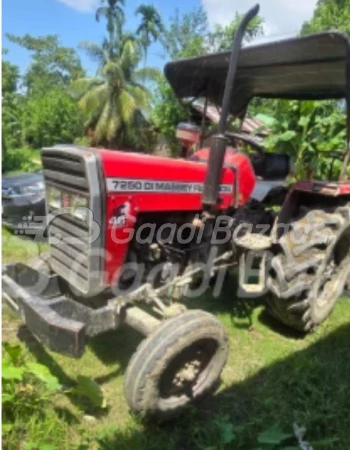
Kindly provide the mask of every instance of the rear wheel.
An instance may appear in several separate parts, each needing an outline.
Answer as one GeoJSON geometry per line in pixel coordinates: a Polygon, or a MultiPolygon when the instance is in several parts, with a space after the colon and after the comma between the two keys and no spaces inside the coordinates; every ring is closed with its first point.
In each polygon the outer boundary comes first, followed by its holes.
{"type": "Polygon", "coordinates": [[[268,299],[268,310],[272,316],[290,327],[302,332],[308,332],[327,318],[333,309],[338,298],[343,292],[350,275],[350,204],[344,206],[326,209],[301,207],[299,215],[292,220],[287,231],[279,240],[280,250],[272,259],[268,286],[271,294],[268,299]]]}
{"type": "Polygon", "coordinates": [[[229,347],[227,334],[222,324],[211,315],[202,311],[192,310],[165,321],[149,336],[143,341],[131,360],[125,376],[125,395],[131,410],[143,416],[150,416],[161,420],[165,420],[180,414],[185,407],[193,401],[197,400],[213,390],[219,378],[228,356],[229,347]]]}

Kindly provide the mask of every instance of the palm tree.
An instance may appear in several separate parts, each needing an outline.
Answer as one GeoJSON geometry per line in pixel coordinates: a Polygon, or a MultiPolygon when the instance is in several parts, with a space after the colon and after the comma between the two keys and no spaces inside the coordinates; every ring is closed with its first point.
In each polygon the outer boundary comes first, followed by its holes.
{"type": "Polygon", "coordinates": [[[147,62],[147,53],[148,49],[152,42],[157,41],[160,36],[164,31],[164,27],[160,16],[156,8],[150,5],[140,5],[136,11],[136,15],[139,14],[141,15],[141,22],[136,32],[136,33],[140,38],[141,44],[143,48],[145,57],[144,65],[146,68],[147,62]]]}
{"type": "Polygon", "coordinates": [[[105,17],[107,21],[107,28],[109,35],[109,41],[110,45],[109,49],[112,53],[114,42],[121,37],[122,33],[122,28],[125,20],[125,16],[123,8],[124,4],[124,0],[101,0],[102,5],[103,4],[107,3],[107,6],[102,6],[97,9],[96,14],[96,19],[99,23],[100,17],[105,17]]]}
{"type": "Polygon", "coordinates": [[[145,112],[148,107],[149,94],[146,88],[139,82],[146,77],[154,77],[159,73],[154,69],[137,69],[141,54],[137,41],[131,35],[124,35],[115,49],[113,58],[111,58],[107,48],[108,40],[100,47],[92,43],[83,43],[83,47],[87,50],[88,54],[99,61],[100,67],[96,77],[82,78],[73,82],[71,87],[73,94],[86,114],[87,120],[85,124],[87,129],[94,128],[93,145],[103,144],[110,148],[134,145],[139,135],[140,124],[144,123],[145,112]]]}

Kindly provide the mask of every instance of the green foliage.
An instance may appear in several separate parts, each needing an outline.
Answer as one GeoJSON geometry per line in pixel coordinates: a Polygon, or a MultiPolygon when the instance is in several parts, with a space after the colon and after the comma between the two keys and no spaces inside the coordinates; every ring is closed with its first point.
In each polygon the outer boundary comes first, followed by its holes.
{"type": "Polygon", "coordinates": [[[42,94],[48,90],[58,87],[67,87],[71,81],[79,77],[83,76],[84,71],[79,58],[75,50],[71,48],[61,46],[57,35],[50,35],[39,37],[34,37],[28,34],[22,37],[11,34],[7,34],[8,39],[29,51],[32,57],[32,62],[23,79],[23,83],[30,93],[42,94]]]}
{"type": "Polygon", "coordinates": [[[84,119],[79,107],[69,94],[60,88],[56,88],[48,92],[41,96],[32,96],[28,101],[25,108],[25,117],[26,139],[29,145],[35,148],[40,148],[59,143],[71,143],[76,136],[82,135],[83,131],[83,121],[84,119]]]}
{"type": "Polygon", "coordinates": [[[206,46],[205,37],[208,33],[209,27],[207,16],[203,7],[199,7],[190,12],[182,14],[177,9],[175,15],[170,18],[168,28],[164,31],[162,39],[162,44],[167,53],[172,60],[189,57],[199,56],[205,53],[207,48],[206,46]]]}
{"type": "Polygon", "coordinates": [[[342,159],[341,153],[345,151],[345,112],[342,105],[329,101],[320,102],[308,101],[303,102],[293,101],[276,101],[274,119],[269,137],[265,139],[265,144],[268,150],[289,154],[295,162],[295,176],[300,179],[307,179],[311,177],[318,179],[329,179],[332,166],[332,156],[334,152],[339,155],[335,159],[333,169],[333,178],[335,179],[339,176],[342,159]]]}
{"type": "Polygon", "coordinates": [[[20,432],[23,425],[34,414],[45,416],[45,409],[49,407],[53,393],[60,389],[61,386],[56,377],[54,377],[46,367],[39,364],[27,363],[22,350],[18,345],[12,345],[6,342],[3,345],[2,372],[2,401],[3,427],[4,438],[20,432]]]}
{"type": "Polygon", "coordinates": [[[30,147],[35,148],[58,143],[69,143],[83,134],[83,118],[80,109],[76,103],[69,95],[66,89],[67,83],[83,72],[79,59],[73,49],[60,47],[57,36],[49,36],[38,38],[26,35],[22,38],[10,34],[9,39],[32,52],[32,62],[22,81],[27,90],[19,93],[17,89],[20,83],[19,68],[3,60],[4,77],[2,81],[3,93],[3,118],[2,123],[3,171],[31,169],[35,167],[21,151],[16,156],[12,149],[30,147]]]}
{"type": "Polygon", "coordinates": [[[233,425],[228,415],[223,415],[225,416],[218,416],[214,419],[214,423],[217,429],[218,434],[219,438],[219,442],[223,445],[229,444],[236,440],[237,436],[233,425]]]}
{"type": "Polygon", "coordinates": [[[136,14],[141,16],[141,22],[139,26],[136,31],[136,34],[140,37],[140,41],[144,51],[145,57],[145,67],[147,64],[147,52],[149,47],[152,43],[157,41],[164,31],[164,26],[158,11],[154,6],[141,4],[136,10],[136,14]]]}
{"type": "MultiPolygon", "coordinates": [[[[23,97],[17,93],[18,82],[20,78],[19,73],[19,67],[10,63],[9,61],[3,60],[2,63],[2,141],[3,155],[5,155],[8,148],[24,145],[25,131],[22,124],[23,108],[23,97]]],[[[2,53],[7,55],[7,50],[2,53]]]]}
{"type": "Polygon", "coordinates": [[[156,127],[164,138],[165,138],[173,155],[177,155],[180,149],[178,142],[175,135],[178,123],[189,121],[189,113],[186,109],[182,107],[168,83],[163,76],[158,84],[154,100],[154,107],[152,111],[152,119],[156,127]]]}
{"type": "MultiPolygon", "coordinates": [[[[164,48],[171,59],[175,59],[198,56],[206,52],[206,47],[205,36],[208,32],[209,27],[207,17],[203,8],[199,7],[188,13],[181,14],[176,10],[175,15],[170,18],[170,22],[168,28],[164,30],[161,40],[164,48]]],[[[158,80],[154,95],[154,106],[152,112],[152,120],[159,131],[161,136],[165,139],[173,155],[177,155],[180,149],[175,136],[176,128],[179,122],[186,122],[189,118],[189,111],[182,107],[165,78],[162,75],[158,80]]]]}
{"type": "Polygon", "coordinates": [[[113,57],[114,47],[117,42],[122,38],[122,31],[123,25],[125,21],[125,16],[123,8],[124,0],[101,0],[102,5],[106,4],[108,6],[102,6],[97,9],[96,14],[96,20],[99,22],[102,16],[107,20],[107,28],[109,35],[109,40],[104,41],[108,50],[108,54],[111,59],[113,57]]]}
{"type": "Polygon", "coordinates": [[[82,396],[90,400],[93,405],[98,408],[107,408],[107,403],[102,391],[98,384],[91,379],[87,377],[82,375],[78,375],[77,378],[75,387],[69,390],[70,393],[75,395],[82,396]]]}
{"type": "Polygon", "coordinates": [[[142,56],[140,42],[136,40],[134,36],[126,33],[121,35],[117,42],[105,42],[100,48],[96,44],[86,43],[84,45],[90,55],[98,57],[100,64],[98,76],[78,79],[71,84],[71,92],[86,116],[85,127],[91,133],[93,145],[101,145],[111,148],[125,148],[146,149],[151,143],[152,139],[149,132],[149,125],[146,119],[149,107],[149,92],[141,82],[159,73],[154,69],[147,68],[139,69],[138,66],[142,56]]]}
{"type": "MultiPolygon", "coordinates": [[[[243,15],[237,13],[234,19],[226,26],[216,24],[214,27],[214,31],[209,34],[209,41],[210,51],[214,52],[223,51],[227,51],[232,48],[233,38],[235,34],[242,19],[243,15]]],[[[263,35],[263,19],[258,16],[253,19],[249,24],[246,31],[244,39],[245,42],[250,42],[255,38],[259,36],[263,35]]]]}
{"type": "Polygon", "coordinates": [[[318,2],[312,19],[304,24],[301,31],[302,34],[308,34],[328,30],[337,30],[350,33],[350,0],[318,0],[318,2]]]}
{"type": "MultiPolygon", "coordinates": [[[[78,376],[75,384],[72,388],[63,387],[59,381],[45,365],[28,361],[27,356],[20,346],[4,342],[3,346],[2,369],[2,407],[3,429],[3,443],[9,443],[9,448],[18,448],[19,442],[30,434],[30,428],[39,423],[51,427],[51,421],[56,419],[52,416],[53,408],[53,403],[58,396],[65,394],[75,398],[81,397],[89,402],[96,408],[106,408],[106,400],[99,386],[90,378],[83,376],[78,376]]],[[[48,444],[31,438],[31,442],[26,442],[24,448],[28,450],[41,450],[58,449],[64,447],[48,444]]],[[[49,437],[45,436],[46,442],[57,442],[49,437]]],[[[57,428],[52,437],[57,439],[57,428]]],[[[61,426],[59,421],[57,426],[61,426]]]]}
{"type": "Polygon", "coordinates": [[[19,79],[19,67],[15,65],[10,63],[9,61],[3,60],[2,63],[2,95],[3,97],[9,94],[12,94],[16,92],[19,79]]]}
{"type": "Polygon", "coordinates": [[[275,425],[265,430],[259,434],[258,439],[259,448],[253,450],[298,450],[299,448],[298,446],[284,445],[283,444],[291,440],[295,441],[294,435],[290,433],[286,433],[277,425],[275,425]]]}
{"type": "Polygon", "coordinates": [[[79,137],[75,139],[74,140],[73,144],[79,146],[84,147],[89,147],[90,145],[90,138],[87,136],[82,136],[84,137],[79,137]]]}
{"type": "Polygon", "coordinates": [[[6,151],[2,158],[2,173],[13,172],[24,172],[36,170],[40,168],[41,164],[40,158],[40,154],[39,150],[35,150],[28,148],[14,148],[6,151]]]}
{"type": "Polygon", "coordinates": [[[3,95],[2,104],[2,133],[3,155],[6,154],[7,149],[26,145],[26,130],[23,121],[25,110],[25,99],[22,95],[15,93],[8,93],[3,95]]]}

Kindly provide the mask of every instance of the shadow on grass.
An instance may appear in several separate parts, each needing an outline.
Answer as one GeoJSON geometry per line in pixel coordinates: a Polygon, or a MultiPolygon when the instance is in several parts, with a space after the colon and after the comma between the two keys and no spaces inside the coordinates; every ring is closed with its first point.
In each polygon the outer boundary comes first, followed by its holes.
{"type": "MultiPolygon", "coordinates": [[[[266,305],[266,295],[249,298],[245,298],[239,297],[238,270],[236,269],[226,279],[219,297],[214,298],[211,290],[199,298],[189,299],[185,302],[189,308],[196,308],[203,309],[214,314],[229,314],[232,326],[237,329],[243,329],[247,330],[253,327],[253,314],[255,309],[266,305]]],[[[304,335],[287,327],[271,317],[264,308],[257,318],[260,322],[277,333],[285,337],[297,340],[302,339],[304,335]]]]}
{"type": "Polygon", "coordinates": [[[132,329],[126,326],[121,326],[120,328],[114,331],[107,332],[89,340],[89,347],[99,360],[105,364],[108,365],[118,362],[120,368],[120,372],[124,373],[131,355],[136,349],[138,345],[142,340],[142,336],[132,329]]]}
{"type": "MultiPolygon", "coordinates": [[[[160,425],[135,421],[129,428],[105,434],[102,438],[97,439],[99,450],[116,449],[121,450],[126,449],[155,450],[161,448],[169,450],[220,449],[250,450],[258,447],[257,440],[258,434],[277,423],[286,433],[292,433],[292,426],[295,422],[306,427],[308,431],[307,438],[313,445],[314,449],[345,450],[349,448],[350,436],[349,418],[350,402],[349,390],[350,386],[350,326],[346,324],[315,344],[261,370],[256,374],[242,382],[228,387],[187,412],[182,417],[171,423],[160,425]]],[[[279,450],[280,446],[267,448],[279,450]]]]}
{"type": "Polygon", "coordinates": [[[230,316],[232,326],[238,329],[250,329],[253,325],[253,314],[255,309],[265,304],[265,297],[261,296],[256,298],[242,298],[238,296],[239,291],[238,280],[238,272],[236,269],[226,278],[219,296],[215,297],[213,295],[213,291],[210,289],[203,295],[197,298],[191,299],[185,299],[185,303],[188,308],[205,310],[215,315],[218,314],[225,314],[230,316]]]}
{"type": "MultiPolygon", "coordinates": [[[[125,372],[129,360],[142,338],[134,331],[122,326],[120,329],[105,333],[88,341],[89,348],[93,351],[104,364],[111,365],[118,362],[118,367],[107,374],[99,377],[95,377],[94,381],[100,385],[106,383],[111,379],[121,375],[125,372]]],[[[25,326],[20,326],[17,336],[21,342],[23,342],[29,351],[36,359],[41,364],[45,365],[55,377],[57,377],[61,384],[66,387],[73,387],[76,383],[75,379],[71,377],[50,353],[31,333],[25,326]]],[[[73,404],[84,411],[98,416],[107,415],[109,409],[96,409],[84,398],[78,396],[70,395],[69,397],[73,404]]],[[[72,423],[68,416],[70,412],[61,411],[63,418],[68,418],[67,423],[72,423]]]]}

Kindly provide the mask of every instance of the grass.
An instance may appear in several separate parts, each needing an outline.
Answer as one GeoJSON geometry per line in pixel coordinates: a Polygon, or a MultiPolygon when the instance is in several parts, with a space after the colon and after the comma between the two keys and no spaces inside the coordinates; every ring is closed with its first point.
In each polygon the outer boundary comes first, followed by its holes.
{"type": "MultiPolygon", "coordinates": [[[[131,449],[203,450],[220,449],[252,450],[259,447],[257,443],[260,433],[276,424],[287,433],[292,432],[293,422],[307,427],[307,438],[315,449],[344,450],[349,449],[350,371],[349,345],[350,341],[350,303],[348,298],[340,299],[331,317],[312,334],[302,339],[277,324],[265,314],[262,301],[236,300],[236,281],[234,275],[227,283],[221,298],[212,298],[210,293],[189,303],[190,308],[201,308],[212,312],[226,327],[230,336],[231,349],[228,363],[223,373],[221,386],[217,394],[189,410],[183,417],[165,425],[143,422],[130,415],[123,394],[123,376],[130,357],[140,340],[137,334],[124,327],[91,340],[83,357],[79,360],[52,353],[40,345],[20,323],[6,310],[3,315],[3,339],[20,343],[26,350],[29,359],[46,364],[63,384],[69,385],[78,373],[91,377],[101,385],[108,402],[108,408],[100,412],[65,397],[59,397],[41,421],[35,416],[24,427],[24,434],[7,443],[9,450],[25,449],[24,443],[29,441],[52,444],[57,450],[86,449],[94,450],[131,449]]],[[[3,230],[3,262],[25,261],[38,254],[38,248],[32,241],[19,238],[3,230]]]]}

